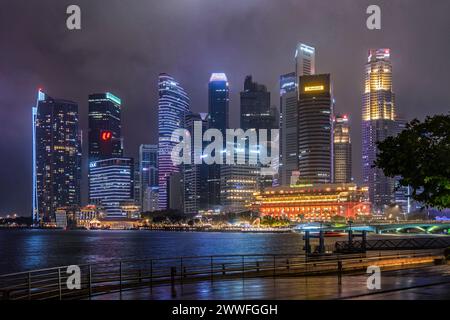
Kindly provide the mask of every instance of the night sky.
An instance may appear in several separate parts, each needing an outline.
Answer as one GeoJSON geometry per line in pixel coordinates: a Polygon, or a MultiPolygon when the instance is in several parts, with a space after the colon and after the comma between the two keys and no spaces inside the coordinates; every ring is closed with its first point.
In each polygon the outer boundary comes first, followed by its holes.
{"type": "MultiPolygon", "coordinates": [[[[1,0],[0,8],[0,216],[12,213],[29,216],[31,209],[31,109],[35,102],[37,88],[42,87],[50,96],[78,101],[82,129],[87,137],[87,98],[89,93],[110,91],[123,99],[122,123],[126,156],[136,156],[140,143],[157,143],[157,75],[163,71],[173,75],[189,93],[194,111],[207,111],[207,84],[211,72],[226,72],[230,83],[231,97],[231,127],[238,127],[239,95],[246,75],[252,74],[255,80],[266,85],[271,92],[273,105],[279,106],[278,81],[280,75],[294,70],[293,56],[295,45],[301,41],[317,48],[316,66],[319,73],[331,73],[338,112],[347,113],[351,116],[353,147],[353,170],[357,183],[361,178],[361,111],[364,70],[368,48],[391,47],[394,72],[394,90],[397,96],[397,110],[408,119],[450,111],[450,35],[450,0],[225,0],[1,0]],[[66,7],[77,3],[82,9],[82,31],[69,31],[66,27],[66,7]],[[372,3],[382,7],[382,31],[369,31],[366,27],[366,9],[372,3]]],[[[83,195],[86,202],[87,161],[83,161],[83,195]]],[[[83,145],[86,155],[87,144],[85,139],[83,145]]]]}

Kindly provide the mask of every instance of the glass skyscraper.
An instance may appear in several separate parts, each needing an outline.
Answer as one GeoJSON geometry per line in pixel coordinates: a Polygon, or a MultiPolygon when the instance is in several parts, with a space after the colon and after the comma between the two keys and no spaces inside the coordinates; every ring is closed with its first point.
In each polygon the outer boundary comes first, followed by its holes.
{"type": "Polygon", "coordinates": [[[398,125],[396,124],[395,105],[395,96],[392,86],[392,67],[390,55],[390,49],[370,49],[368,56],[368,61],[365,67],[365,91],[363,96],[362,119],[362,133],[363,137],[362,146],[363,181],[369,188],[369,197],[375,211],[382,212],[385,206],[394,202],[394,193],[395,179],[386,177],[381,169],[374,167],[374,161],[376,160],[377,150],[376,143],[396,134],[398,131],[398,125]]]}
{"type": "Polygon", "coordinates": [[[167,181],[171,174],[180,171],[180,168],[171,161],[171,152],[176,143],[171,141],[171,136],[173,131],[182,127],[184,116],[190,109],[190,100],[186,92],[174,78],[167,74],[160,74],[158,82],[159,93],[158,108],[159,151],[158,158],[158,166],[159,196],[158,201],[159,209],[163,210],[168,208],[167,181]]]}
{"type": "MultiPolygon", "coordinates": [[[[226,131],[229,127],[229,84],[225,73],[213,73],[210,78],[209,85],[208,123],[208,127],[220,130],[225,138],[226,136],[226,131]]],[[[208,191],[209,207],[220,206],[220,164],[213,164],[209,166],[208,181],[208,191]]]]}
{"type": "Polygon", "coordinates": [[[111,93],[105,93],[93,94],[89,95],[89,131],[88,135],[89,155],[89,162],[104,159],[115,157],[122,157],[123,153],[121,127],[121,110],[122,104],[121,99],[111,93]]]}
{"type": "Polygon", "coordinates": [[[39,90],[37,108],[33,110],[34,132],[33,160],[35,161],[33,183],[33,214],[35,222],[46,223],[55,223],[56,219],[55,213],[58,208],[72,206],[80,206],[81,156],[81,135],[79,129],[78,105],[74,102],[60,99],[54,99],[39,90]]]}

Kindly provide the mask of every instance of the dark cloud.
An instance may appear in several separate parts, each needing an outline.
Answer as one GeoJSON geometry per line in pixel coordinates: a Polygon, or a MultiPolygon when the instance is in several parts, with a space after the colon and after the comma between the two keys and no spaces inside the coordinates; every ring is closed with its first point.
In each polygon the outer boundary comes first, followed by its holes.
{"type": "Polygon", "coordinates": [[[449,78],[450,63],[449,20],[450,1],[446,0],[376,0],[175,0],[79,0],[71,1],[49,0],[2,0],[0,15],[0,194],[0,214],[13,211],[29,215],[31,203],[31,111],[37,88],[41,86],[51,95],[74,100],[79,103],[82,129],[87,130],[87,95],[92,92],[110,90],[124,100],[123,122],[126,154],[135,156],[139,144],[157,142],[157,75],[161,72],[172,73],[192,96],[192,108],[196,111],[207,111],[207,82],[211,71],[227,72],[231,86],[232,124],[237,126],[238,94],[242,88],[245,75],[252,74],[257,81],[266,84],[271,91],[273,104],[278,105],[278,75],[293,70],[293,50],[298,41],[314,44],[318,51],[317,61],[318,71],[331,73],[337,102],[337,111],[349,113],[352,117],[354,152],[354,170],[356,178],[360,180],[360,140],[361,95],[363,88],[363,67],[370,47],[391,47],[394,68],[394,89],[397,95],[398,110],[408,118],[446,112],[450,109],[449,78]],[[365,27],[366,7],[376,2],[382,6],[382,31],[368,31],[365,27]],[[82,31],[68,31],[65,26],[66,6],[77,3],[82,8],[82,31]]]}

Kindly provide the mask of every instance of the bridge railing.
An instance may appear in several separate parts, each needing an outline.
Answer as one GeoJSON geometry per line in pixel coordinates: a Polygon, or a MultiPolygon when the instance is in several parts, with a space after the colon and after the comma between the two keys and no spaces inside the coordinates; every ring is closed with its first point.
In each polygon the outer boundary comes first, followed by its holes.
{"type": "Polygon", "coordinates": [[[266,277],[271,276],[302,275],[325,272],[339,272],[344,269],[355,269],[370,262],[391,259],[431,256],[429,252],[391,255],[393,254],[368,257],[363,254],[339,255],[323,256],[311,258],[304,255],[265,255],[222,255],[157,259],[123,260],[100,263],[80,265],[80,289],[69,289],[67,282],[72,283],[67,266],[51,268],[5,275],[0,276],[0,299],[10,300],[33,299],[88,299],[101,295],[112,293],[120,293],[120,297],[125,290],[147,287],[150,291],[156,286],[181,284],[201,280],[215,281],[228,278],[266,277]]]}
{"type": "Polygon", "coordinates": [[[358,252],[364,252],[368,250],[413,250],[436,249],[441,249],[450,247],[450,237],[432,237],[430,238],[409,238],[393,239],[391,238],[387,239],[369,240],[363,241],[359,240],[347,241],[339,241],[335,243],[335,251],[339,253],[358,252]]]}

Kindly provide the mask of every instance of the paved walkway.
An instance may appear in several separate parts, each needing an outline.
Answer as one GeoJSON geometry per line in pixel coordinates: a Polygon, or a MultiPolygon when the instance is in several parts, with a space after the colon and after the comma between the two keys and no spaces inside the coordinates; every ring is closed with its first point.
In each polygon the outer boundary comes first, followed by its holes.
{"type": "MultiPolygon", "coordinates": [[[[122,292],[122,299],[133,299],[138,300],[159,299],[168,300],[172,299],[181,300],[248,300],[269,299],[292,300],[319,299],[413,299],[450,299],[450,265],[422,267],[417,269],[382,272],[381,285],[381,291],[369,291],[366,286],[367,275],[344,275],[340,286],[336,276],[297,277],[267,278],[258,278],[218,281],[214,282],[204,281],[181,285],[176,285],[174,290],[169,286],[154,287],[152,291],[148,288],[122,292]],[[430,284],[442,283],[439,285],[430,286],[430,284]]],[[[100,296],[96,299],[120,299],[119,293],[100,296]]]]}

